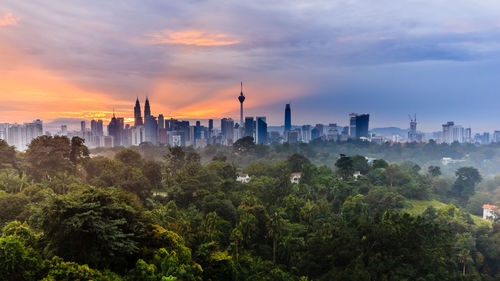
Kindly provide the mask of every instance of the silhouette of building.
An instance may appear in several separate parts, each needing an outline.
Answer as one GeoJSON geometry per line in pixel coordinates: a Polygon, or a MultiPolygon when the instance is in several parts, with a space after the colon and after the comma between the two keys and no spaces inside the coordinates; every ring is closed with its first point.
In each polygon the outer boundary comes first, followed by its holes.
{"type": "Polygon", "coordinates": [[[120,122],[119,122],[114,113],[113,112],[113,116],[109,124],[108,125],[108,136],[111,136],[113,141],[112,142],[111,146],[120,146],[121,144],[120,140],[121,138],[120,122]]]}
{"type": "Polygon", "coordinates": [[[233,140],[234,136],[234,123],[233,119],[229,118],[225,118],[221,119],[221,131],[222,135],[224,138],[225,139],[224,142],[225,145],[232,145],[233,140]]]}
{"type": "MultiPolygon", "coordinates": [[[[144,128],[145,126],[145,142],[149,142],[155,145],[157,144],[157,132],[158,130],[156,117],[152,116],[149,114],[150,115],[145,115],[145,120],[144,118],[145,123],[144,128]]],[[[148,101],[146,104],[149,105],[148,101]]]]}
{"type": "Polygon", "coordinates": [[[256,117],[256,143],[259,144],[266,144],[268,143],[267,136],[268,138],[267,127],[266,117],[256,117]]]}
{"type": "Polygon", "coordinates": [[[134,109],[134,125],[137,126],[143,125],[143,121],[141,113],[140,103],[138,97],[137,98],[136,103],[134,109]]]}
{"type": "Polygon", "coordinates": [[[158,129],[164,129],[165,127],[165,122],[163,114],[159,114],[158,117],[158,129]]]}
{"type": "MultiPolygon", "coordinates": [[[[145,117],[151,116],[151,113],[149,100],[150,99],[146,98],[145,104],[144,115],[144,120],[145,119],[147,118],[145,117]]],[[[144,121],[145,124],[145,120],[144,121]]]]}
{"type": "Polygon", "coordinates": [[[104,135],[103,130],[103,121],[101,120],[91,120],[91,134],[94,136],[102,136],[104,135]]]}
{"type": "Polygon", "coordinates": [[[291,129],[291,111],[290,104],[286,104],[285,109],[285,113],[284,128],[285,132],[290,131],[291,129]]]}
{"type": "Polygon", "coordinates": [[[249,116],[245,117],[245,124],[244,122],[245,131],[244,136],[250,136],[255,138],[255,122],[253,117],[247,117],[249,116]]]}
{"type": "Polygon", "coordinates": [[[369,114],[362,114],[360,115],[355,113],[351,113],[350,115],[349,113],[350,119],[349,134],[350,138],[354,139],[367,138],[369,137],[368,131],[369,129],[369,114]]]}

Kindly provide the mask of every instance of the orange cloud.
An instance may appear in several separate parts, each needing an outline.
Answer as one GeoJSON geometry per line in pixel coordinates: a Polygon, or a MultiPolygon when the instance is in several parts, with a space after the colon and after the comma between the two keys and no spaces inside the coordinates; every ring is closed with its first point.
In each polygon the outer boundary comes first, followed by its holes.
{"type": "Polygon", "coordinates": [[[17,25],[19,19],[15,18],[11,13],[5,13],[0,19],[0,26],[8,26],[17,25]]]}
{"type": "Polygon", "coordinates": [[[106,93],[94,91],[88,91],[69,82],[63,76],[37,64],[31,57],[6,44],[0,44],[0,59],[3,63],[0,69],[0,98],[2,102],[0,109],[1,122],[23,122],[38,118],[48,121],[58,118],[109,119],[112,115],[112,107],[117,106],[117,114],[124,116],[130,116],[130,102],[115,100],[106,93]]]}
{"type": "Polygon", "coordinates": [[[153,33],[151,37],[150,43],[155,44],[173,44],[180,45],[203,46],[222,46],[233,45],[241,42],[238,40],[230,39],[227,34],[199,31],[181,31],[177,32],[165,30],[157,33],[153,33]]]}

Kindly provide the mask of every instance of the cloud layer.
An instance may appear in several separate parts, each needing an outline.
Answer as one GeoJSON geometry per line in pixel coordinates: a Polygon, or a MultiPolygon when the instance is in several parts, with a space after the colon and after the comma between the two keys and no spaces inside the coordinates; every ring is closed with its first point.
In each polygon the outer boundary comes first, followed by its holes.
{"type": "Polygon", "coordinates": [[[239,81],[244,81],[247,98],[245,104],[248,115],[267,115],[271,124],[282,124],[284,103],[292,102],[294,123],[336,122],[345,125],[348,112],[371,112],[374,126],[392,125],[405,126],[407,113],[418,113],[423,129],[439,129],[439,124],[451,120],[478,128],[491,128],[500,121],[495,103],[500,101],[495,92],[499,87],[500,5],[497,1],[434,0],[380,1],[337,0],[217,1],[213,0],[167,1],[112,1],[82,0],[61,2],[53,0],[14,1],[0,0],[0,41],[2,61],[0,68],[0,97],[4,102],[0,110],[3,121],[26,121],[37,117],[46,119],[108,117],[114,108],[126,117],[132,116],[132,106],[136,97],[151,97],[153,113],[182,118],[237,117],[239,81]]]}

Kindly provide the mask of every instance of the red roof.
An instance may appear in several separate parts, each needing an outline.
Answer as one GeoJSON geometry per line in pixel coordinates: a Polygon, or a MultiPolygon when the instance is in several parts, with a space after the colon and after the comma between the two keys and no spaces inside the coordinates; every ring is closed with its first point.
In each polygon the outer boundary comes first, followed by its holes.
{"type": "Polygon", "coordinates": [[[484,204],[482,208],[485,209],[498,209],[498,206],[486,204],[484,204]]]}
{"type": "Polygon", "coordinates": [[[300,177],[302,173],[300,172],[293,172],[295,173],[291,173],[290,176],[292,178],[298,176],[296,177],[300,177]]]}

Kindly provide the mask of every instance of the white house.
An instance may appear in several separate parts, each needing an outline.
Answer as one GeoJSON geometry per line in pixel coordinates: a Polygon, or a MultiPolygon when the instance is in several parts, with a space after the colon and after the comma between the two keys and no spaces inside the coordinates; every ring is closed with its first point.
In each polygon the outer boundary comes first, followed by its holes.
{"type": "Polygon", "coordinates": [[[291,173],[290,176],[290,180],[292,184],[299,184],[301,176],[301,172],[294,172],[296,173],[291,173]]]}
{"type": "Polygon", "coordinates": [[[483,207],[483,219],[495,219],[497,213],[499,209],[498,207],[494,205],[484,204],[483,207]]]}
{"type": "Polygon", "coordinates": [[[237,181],[243,183],[249,183],[251,179],[248,174],[240,173],[238,173],[236,180],[237,181]]]}

